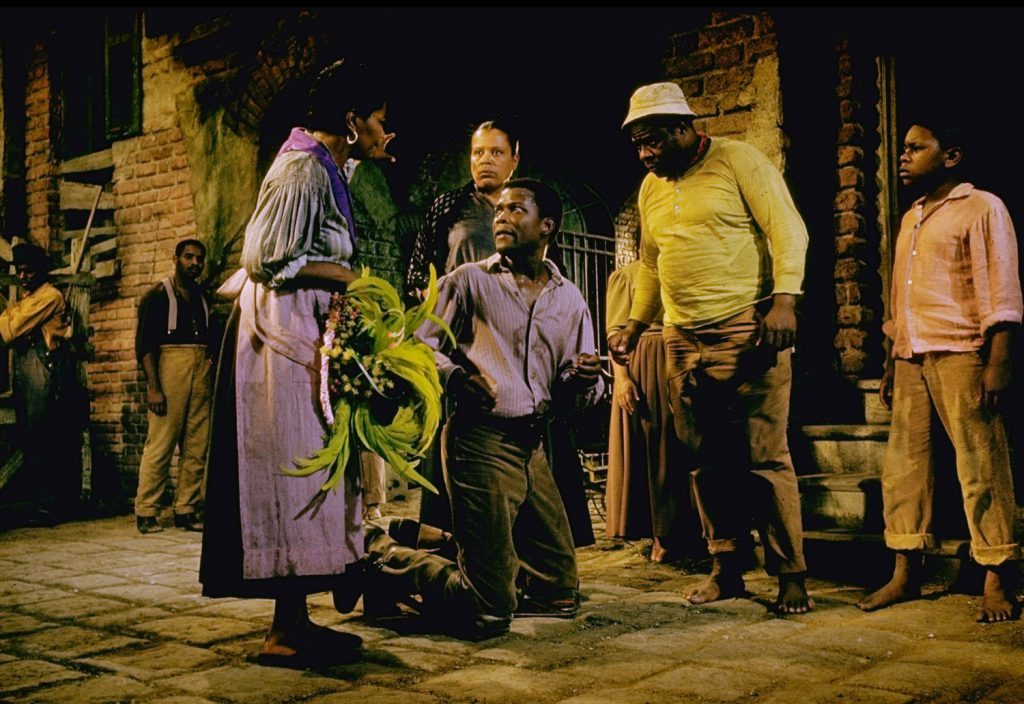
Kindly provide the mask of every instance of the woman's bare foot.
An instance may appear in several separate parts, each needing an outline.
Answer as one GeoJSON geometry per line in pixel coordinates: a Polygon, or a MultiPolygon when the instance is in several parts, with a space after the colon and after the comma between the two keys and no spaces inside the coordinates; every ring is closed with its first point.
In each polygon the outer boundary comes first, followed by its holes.
{"type": "Polygon", "coordinates": [[[706,580],[698,584],[683,596],[692,604],[698,605],[722,599],[737,597],[745,595],[745,585],[740,571],[736,563],[736,556],[731,553],[721,553],[714,556],[712,572],[706,580]]]}
{"type": "Polygon", "coordinates": [[[774,607],[774,612],[782,614],[800,614],[810,612],[814,607],[814,601],[809,596],[806,590],[803,572],[794,574],[781,574],[779,578],[779,591],[774,607]]]}
{"type": "Polygon", "coordinates": [[[975,621],[985,623],[999,622],[1018,619],[1020,615],[1020,609],[1016,599],[1014,586],[1016,582],[1017,561],[1012,561],[998,566],[987,568],[982,602],[975,614],[975,621]]]}
{"type": "Polygon", "coordinates": [[[894,572],[890,581],[857,604],[862,611],[874,611],[904,601],[920,598],[920,574],[922,566],[921,555],[918,551],[897,551],[895,558],[894,572]]]}

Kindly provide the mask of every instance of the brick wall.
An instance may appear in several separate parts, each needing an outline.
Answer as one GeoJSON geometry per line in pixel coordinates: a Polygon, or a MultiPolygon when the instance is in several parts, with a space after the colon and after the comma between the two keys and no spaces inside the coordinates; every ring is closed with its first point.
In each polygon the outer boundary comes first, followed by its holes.
{"type": "Polygon", "coordinates": [[[57,102],[54,98],[45,45],[39,42],[33,49],[29,60],[26,90],[26,195],[28,215],[28,236],[31,241],[47,249],[53,239],[59,222],[59,195],[53,136],[54,130],[53,126],[58,119],[57,102]]]}
{"type": "Polygon", "coordinates": [[[840,373],[857,376],[873,372],[880,362],[878,318],[882,286],[878,274],[878,229],[867,225],[876,221],[876,189],[873,176],[874,159],[865,157],[876,152],[878,139],[873,126],[878,122],[873,103],[877,98],[875,91],[875,68],[872,60],[852,50],[848,40],[842,40],[836,48],[838,115],[836,178],[836,193],[833,204],[836,259],[834,273],[837,310],[837,331],[834,341],[840,373]]]}
{"type": "MultiPolygon", "coordinates": [[[[746,14],[713,10],[708,24],[673,36],[669,55],[664,64],[666,78],[680,85],[691,107],[698,116],[694,127],[712,136],[736,138],[758,147],[780,168],[784,168],[785,137],[780,128],[782,117],[776,28],[771,13],[746,14]]],[[[637,245],[639,230],[635,199],[628,199],[616,219],[617,261],[629,261],[637,245]]]]}
{"type": "Polygon", "coordinates": [[[174,244],[181,239],[196,236],[193,198],[188,183],[191,174],[182,132],[177,123],[176,96],[189,89],[196,77],[174,61],[169,38],[143,39],[143,135],[113,143],[113,192],[115,199],[114,219],[118,232],[118,255],[122,272],[111,288],[95,291],[91,312],[95,357],[87,367],[93,398],[92,414],[94,450],[111,456],[127,495],[134,494],[138,466],[147,430],[144,377],[134,356],[134,336],[139,298],[148,287],[171,272],[174,244]]]}

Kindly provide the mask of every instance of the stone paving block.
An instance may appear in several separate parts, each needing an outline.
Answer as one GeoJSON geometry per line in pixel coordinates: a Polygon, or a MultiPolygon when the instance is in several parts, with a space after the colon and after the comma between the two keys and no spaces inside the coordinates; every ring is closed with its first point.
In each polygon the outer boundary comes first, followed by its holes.
{"type": "Polygon", "coordinates": [[[508,636],[490,640],[480,643],[473,643],[452,638],[447,636],[433,635],[411,635],[407,636],[400,636],[390,640],[388,644],[392,647],[407,649],[419,649],[455,655],[470,654],[478,650],[503,642],[508,636]]]}
{"type": "Polygon", "coordinates": [[[798,688],[781,689],[764,698],[758,700],[759,704],[792,704],[796,702],[803,704],[835,704],[840,701],[844,704],[911,704],[916,701],[912,696],[872,689],[824,684],[806,684],[798,688]]]}
{"type": "Polygon", "coordinates": [[[73,577],[77,574],[76,572],[66,569],[49,565],[38,565],[26,564],[16,571],[17,578],[22,581],[46,585],[59,582],[63,578],[73,577]]]}
{"type": "Polygon", "coordinates": [[[989,673],[972,671],[964,669],[904,662],[882,664],[847,679],[841,684],[859,687],[866,687],[911,695],[916,698],[923,699],[945,695],[958,697],[963,701],[972,701],[976,698],[972,695],[993,689],[1001,683],[1001,678],[989,673]]]}
{"type": "Polygon", "coordinates": [[[94,573],[95,574],[82,574],[72,573],[70,576],[53,580],[56,585],[79,592],[103,588],[117,585],[128,584],[128,580],[123,578],[111,575],[94,573]]]}
{"type": "Polygon", "coordinates": [[[0,664],[0,695],[21,690],[58,682],[83,678],[85,674],[48,662],[28,659],[0,664]]]}
{"type": "Polygon", "coordinates": [[[105,675],[32,693],[22,700],[25,704],[108,704],[116,702],[135,702],[151,694],[155,691],[145,684],[124,677],[105,675]]]}
{"type": "MultiPolygon", "coordinates": [[[[667,657],[667,653],[656,653],[647,658],[624,659],[615,655],[594,657],[559,668],[555,671],[607,686],[615,687],[632,683],[678,666],[678,659],[667,657]]],[[[605,701],[616,701],[610,698],[605,701]]]]}
{"type": "Polygon", "coordinates": [[[610,688],[558,700],[557,704],[609,704],[613,702],[617,704],[679,704],[683,702],[691,704],[697,701],[691,698],[681,698],[679,694],[671,692],[639,691],[635,689],[615,688],[610,688]]]}
{"type": "Polygon", "coordinates": [[[145,604],[161,605],[178,600],[183,595],[180,591],[173,588],[149,584],[126,583],[124,584],[101,588],[92,591],[98,595],[112,597],[145,604]]]}
{"type": "Polygon", "coordinates": [[[124,628],[133,627],[142,622],[171,617],[173,612],[154,607],[136,607],[125,604],[126,608],[105,612],[97,615],[75,620],[79,624],[95,628],[124,628]]]}
{"type": "Polygon", "coordinates": [[[484,665],[447,673],[413,685],[412,689],[459,701],[490,702],[501,703],[549,701],[581,691],[590,683],[578,677],[556,673],[502,666],[490,666],[484,665]]]}
{"type": "Polygon", "coordinates": [[[669,692],[677,697],[676,701],[685,702],[697,700],[704,701],[723,701],[730,702],[748,698],[757,701],[772,689],[772,682],[760,674],[688,664],[683,666],[645,678],[627,688],[639,692],[669,692]]]}
{"type": "Polygon", "coordinates": [[[970,598],[964,595],[954,595],[935,600],[923,600],[901,603],[875,612],[864,614],[863,627],[881,629],[900,632],[912,638],[923,639],[960,640],[970,638],[972,629],[964,627],[973,624],[973,609],[970,598]]]}
{"type": "Polygon", "coordinates": [[[98,614],[130,608],[126,602],[94,596],[62,592],[61,598],[56,598],[45,601],[29,603],[22,606],[20,610],[33,613],[44,618],[59,619],[78,619],[98,614]]]}
{"type": "Polygon", "coordinates": [[[1024,701],[1024,681],[1016,679],[1005,683],[978,699],[976,704],[1019,704],[1024,701]]]}
{"type": "Polygon", "coordinates": [[[136,679],[146,681],[178,674],[205,669],[221,664],[223,660],[218,654],[207,649],[193,647],[177,643],[163,643],[144,649],[80,659],[81,663],[110,671],[136,679]]]}
{"type": "Polygon", "coordinates": [[[270,600],[258,599],[217,599],[190,612],[190,615],[218,616],[246,620],[265,621],[268,626],[274,611],[274,602],[270,600]]]}
{"type": "Polygon", "coordinates": [[[141,623],[133,627],[135,631],[159,635],[169,639],[178,640],[197,645],[208,645],[215,642],[250,634],[262,630],[261,626],[241,620],[215,617],[193,616],[176,616],[174,617],[141,623]]]}
{"type": "Polygon", "coordinates": [[[72,596],[73,592],[47,587],[42,587],[25,582],[8,582],[0,586],[0,607],[24,606],[30,604],[72,596]]]}
{"type": "Polygon", "coordinates": [[[171,571],[165,574],[159,574],[151,577],[148,583],[172,588],[182,591],[194,591],[199,588],[198,571],[197,567],[192,569],[171,571]]]}
{"type": "Polygon", "coordinates": [[[425,673],[434,673],[450,670],[468,662],[469,658],[465,655],[449,655],[436,652],[427,652],[391,647],[386,643],[379,646],[368,647],[363,645],[364,659],[375,659],[390,666],[408,670],[413,670],[425,673]]]}
{"type": "Polygon", "coordinates": [[[587,652],[580,649],[578,645],[568,643],[526,638],[508,639],[499,647],[485,648],[476,652],[474,657],[518,667],[529,667],[546,669],[575,661],[587,656],[587,652]]]}
{"type": "Polygon", "coordinates": [[[843,628],[838,638],[833,630],[825,629],[816,629],[787,638],[787,643],[805,648],[818,648],[829,651],[838,652],[870,660],[892,661],[896,659],[906,651],[920,642],[899,633],[877,629],[848,626],[843,628]]]}
{"type": "Polygon", "coordinates": [[[592,613],[585,613],[575,619],[563,619],[532,617],[514,618],[510,626],[510,632],[516,635],[533,638],[558,638],[581,628],[592,628],[618,624],[618,621],[610,619],[603,619],[592,613]]]}
{"type": "Polygon", "coordinates": [[[1007,674],[1017,678],[1024,677],[1024,651],[1017,648],[1010,648],[995,644],[929,640],[918,644],[900,658],[900,662],[910,662],[930,665],[1007,674]]]}
{"type": "Polygon", "coordinates": [[[146,700],[146,704],[216,704],[213,700],[192,696],[170,696],[170,697],[151,699],[146,700]]]}
{"type": "Polygon", "coordinates": [[[28,653],[58,659],[70,659],[144,643],[144,640],[73,626],[66,626],[48,630],[14,639],[12,646],[28,653]]]}
{"type": "Polygon", "coordinates": [[[675,627],[671,628],[651,628],[618,636],[609,640],[606,645],[610,648],[634,650],[656,653],[670,653],[680,656],[701,647],[703,639],[697,638],[691,630],[675,627]]]}
{"type": "Polygon", "coordinates": [[[300,701],[314,695],[349,689],[351,684],[343,680],[323,676],[314,672],[245,664],[240,666],[232,666],[163,679],[152,684],[158,690],[162,685],[219,701],[243,704],[279,704],[284,701],[300,701]]]}
{"type": "Polygon", "coordinates": [[[29,616],[17,614],[9,612],[0,612],[0,634],[7,637],[19,634],[35,632],[50,628],[54,628],[57,624],[40,620],[29,616]]]}
{"type": "Polygon", "coordinates": [[[831,681],[839,677],[852,674],[866,663],[859,663],[840,653],[802,648],[782,642],[769,639],[756,640],[744,639],[725,634],[718,640],[704,643],[698,650],[687,654],[686,658],[707,666],[735,668],[737,670],[759,674],[766,679],[773,679],[783,681],[795,679],[814,681],[831,681]]]}
{"type": "Polygon", "coordinates": [[[397,691],[371,686],[361,686],[351,690],[313,697],[307,700],[306,704],[438,704],[441,700],[429,695],[403,691],[397,691]]]}
{"type": "Polygon", "coordinates": [[[0,663],[4,663],[16,661],[19,659],[16,656],[0,653],[0,663]]]}
{"type": "Polygon", "coordinates": [[[796,635],[807,631],[808,627],[799,617],[787,617],[785,618],[772,616],[762,619],[760,622],[738,626],[732,634],[735,639],[781,639],[796,635]]]}

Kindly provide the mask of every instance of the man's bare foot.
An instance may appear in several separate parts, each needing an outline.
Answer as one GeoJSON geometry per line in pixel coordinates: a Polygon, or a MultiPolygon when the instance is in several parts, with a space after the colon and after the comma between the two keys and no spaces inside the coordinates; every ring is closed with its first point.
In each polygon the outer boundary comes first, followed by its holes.
{"type": "Polygon", "coordinates": [[[731,598],[745,595],[745,585],[740,571],[737,564],[737,556],[733,553],[719,553],[714,556],[712,571],[708,578],[690,590],[683,596],[692,604],[698,605],[722,599],[731,598]]]}
{"type": "Polygon", "coordinates": [[[669,553],[662,544],[659,537],[655,536],[653,542],[650,558],[651,561],[657,563],[664,563],[669,561],[669,553]]]}
{"type": "Polygon", "coordinates": [[[800,614],[810,612],[814,607],[814,601],[809,596],[806,590],[804,576],[801,572],[794,574],[781,574],[779,578],[779,591],[774,607],[774,612],[782,614],[800,614]]]}
{"type": "Polygon", "coordinates": [[[920,598],[921,593],[920,588],[921,554],[916,551],[897,551],[895,558],[894,572],[890,581],[857,604],[858,608],[867,612],[887,607],[900,602],[920,598]]]}
{"type": "Polygon", "coordinates": [[[1013,586],[1016,575],[1010,572],[1017,569],[1017,564],[1014,560],[1008,567],[1008,563],[995,567],[987,568],[982,602],[975,614],[975,621],[983,623],[1001,622],[1020,618],[1020,608],[1015,595],[1013,586]]]}

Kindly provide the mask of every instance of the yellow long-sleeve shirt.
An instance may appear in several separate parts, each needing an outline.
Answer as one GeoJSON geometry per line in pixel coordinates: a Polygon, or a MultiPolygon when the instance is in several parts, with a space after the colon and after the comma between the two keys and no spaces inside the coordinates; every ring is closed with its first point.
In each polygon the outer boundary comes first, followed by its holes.
{"type": "Polygon", "coordinates": [[[37,289],[9,305],[0,315],[0,335],[5,343],[9,344],[16,339],[40,327],[47,349],[53,350],[57,347],[59,338],[63,337],[66,329],[62,316],[65,306],[65,301],[59,290],[49,283],[45,283],[37,289]]]}
{"type": "Polygon", "coordinates": [[[705,156],[678,179],[672,181],[649,174],[641,185],[638,201],[641,224],[641,267],[629,318],[650,323],[664,305],[664,324],[692,328],[721,321],[776,293],[801,294],[808,234],[779,170],[755,147],[725,138],[714,138],[705,156]]]}

